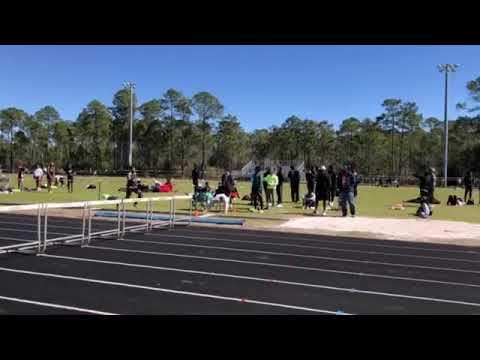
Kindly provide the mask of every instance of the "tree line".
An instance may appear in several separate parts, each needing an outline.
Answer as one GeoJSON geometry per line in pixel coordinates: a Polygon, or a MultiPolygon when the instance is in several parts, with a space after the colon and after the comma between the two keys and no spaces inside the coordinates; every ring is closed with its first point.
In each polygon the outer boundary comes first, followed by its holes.
{"type": "MultiPolygon", "coordinates": [[[[383,112],[375,118],[360,119],[353,116],[344,120],[337,129],[327,120],[303,119],[292,115],[279,125],[247,132],[243,129],[236,115],[225,114],[221,101],[211,93],[199,92],[189,98],[176,89],[169,89],[161,97],[138,104],[136,96],[131,99],[129,90],[121,89],[115,93],[110,107],[95,99],[88,103],[75,120],[64,120],[53,106],[46,106],[31,114],[14,107],[0,110],[0,163],[5,169],[15,168],[19,161],[28,167],[53,161],[61,168],[70,162],[76,169],[95,169],[100,173],[127,168],[130,106],[134,109],[133,136],[134,140],[133,157],[135,166],[140,169],[158,169],[185,174],[195,164],[224,169],[239,169],[250,160],[276,159],[287,161],[304,160],[306,166],[351,163],[364,175],[406,176],[423,171],[427,167],[437,167],[441,172],[443,161],[443,121],[432,117],[424,118],[415,102],[392,98],[382,101],[383,112]]],[[[449,123],[449,175],[462,176],[467,169],[478,169],[480,162],[480,116],[475,114],[480,110],[480,78],[467,83],[468,101],[456,106],[468,113],[449,123]]]]}

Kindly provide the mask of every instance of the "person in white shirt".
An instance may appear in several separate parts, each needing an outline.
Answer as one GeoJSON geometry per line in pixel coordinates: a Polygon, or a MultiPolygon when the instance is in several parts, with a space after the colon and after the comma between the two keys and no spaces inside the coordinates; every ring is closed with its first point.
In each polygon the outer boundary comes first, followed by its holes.
{"type": "Polygon", "coordinates": [[[36,184],[36,188],[38,192],[39,191],[41,190],[40,184],[42,179],[44,175],[44,173],[40,165],[37,165],[37,166],[33,173],[33,177],[36,184]]]}

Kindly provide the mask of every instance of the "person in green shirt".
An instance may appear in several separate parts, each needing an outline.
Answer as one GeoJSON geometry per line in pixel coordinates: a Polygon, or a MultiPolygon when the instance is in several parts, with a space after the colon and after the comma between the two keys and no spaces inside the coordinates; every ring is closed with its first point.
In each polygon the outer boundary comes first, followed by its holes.
{"type": "Polygon", "coordinates": [[[278,177],[275,173],[269,172],[267,176],[265,177],[265,181],[267,185],[267,208],[271,206],[275,206],[274,193],[278,184],[278,177]]]}

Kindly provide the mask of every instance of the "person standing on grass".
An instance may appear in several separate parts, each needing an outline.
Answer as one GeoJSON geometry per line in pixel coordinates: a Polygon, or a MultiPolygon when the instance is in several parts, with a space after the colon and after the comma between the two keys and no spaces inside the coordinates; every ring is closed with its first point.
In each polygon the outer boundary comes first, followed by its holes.
{"type": "Polygon", "coordinates": [[[275,202],[274,195],[276,188],[278,184],[278,178],[276,174],[274,173],[269,173],[266,177],[265,179],[267,184],[267,208],[275,206],[275,202]]]}
{"type": "Polygon", "coordinates": [[[295,169],[296,168],[292,165],[289,173],[288,176],[290,182],[291,192],[291,197],[292,203],[298,203],[299,201],[299,196],[300,176],[299,171],[295,169]]]}
{"type": "Polygon", "coordinates": [[[36,189],[37,191],[41,191],[41,181],[44,175],[44,173],[41,166],[38,163],[33,173],[33,177],[36,185],[36,189]]]}
{"type": "Polygon", "coordinates": [[[355,193],[355,179],[353,174],[348,165],[345,165],[343,169],[339,173],[338,177],[339,199],[343,217],[346,217],[348,212],[347,209],[347,203],[350,209],[350,213],[352,217],[355,217],[356,213],[354,191],[355,193]]]}
{"type": "Polygon", "coordinates": [[[22,164],[21,162],[18,167],[17,179],[18,187],[19,190],[22,191],[24,190],[24,185],[25,169],[22,164]]]}
{"type": "Polygon", "coordinates": [[[332,208],[334,204],[334,200],[336,195],[337,189],[337,176],[332,165],[330,165],[328,169],[328,175],[330,180],[329,199],[329,207],[332,208]]]}
{"type": "Polygon", "coordinates": [[[270,201],[268,189],[267,177],[271,174],[271,172],[270,168],[267,168],[263,175],[263,179],[262,184],[263,186],[263,190],[265,194],[265,200],[266,204],[265,208],[268,209],[268,208],[270,201]]]}
{"type": "Polygon", "coordinates": [[[430,168],[426,173],[425,180],[425,189],[427,192],[428,201],[430,204],[434,203],[434,194],[436,182],[436,174],[435,176],[436,171],[434,168],[430,168]]]}
{"type": "Polygon", "coordinates": [[[262,193],[263,179],[260,167],[256,165],[252,179],[252,187],[251,189],[252,199],[251,199],[255,210],[260,210],[258,211],[263,212],[264,206],[263,202],[262,193]]]}
{"type": "Polygon", "coordinates": [[[473,171],[471,170],[469,171],[468,171],[464,178],[464,184],[465,190],[464,201],[466,202],[472,199],[473,183],[474,182],[473,171]],[[467,196],[468,194],[468,198],[467,200],[467,196]]]}
{"type": "Polygon", "coordinates": [[[326,216],[327,204],[329,197],[329,193],[331,188],[330,177],[325,166],[321,166],[320,170],[318,172],[317,170],[315,191],[316,195],[315,204],[315,209],[314,214],[318,214],[318,207],[319,201],[323,201],[323,211],[322,216],[326,216]]]}
{"type": "Polygon", "coordinates": [[[283,193],[282,195],[283,188],[284,178],[281,166],[279,166],[277,172],[278,184],[276,188],[277,198],[277,207],[279,208],[283,207],[282,203],[283,193]]]}
{"type": "Polygon", "coordinates": [[[48,167],[47,170],[47,176],[48,192],[51,193],[52,191],[52,184],[55,179],[55,166],[53,162],[51,162],[48,167]]]}
{"type": "Polygon", "coordinates": [[[313,170],[310,166],[306,171],[305,175],[307,186],[307,191],[310,195],[310,193],[314,193],[315,183],[315,175],[313,170]]]}
{"type": "MultiPolygon", "coordinates": [[[[138,198],[142,198],[143,194],[140,188],[139,187],[139,181],[134,167],[132,167],[127,176],[127,177],[126,198],[129,199],[132,193],[136,193],[138,197],[138,198]]],[[[138,205],[134,202],[134,206],[138,205]]]]}
{"type": "Polygon", "coordinates": [[[200,173],[197,165],[195,163],[192,172],[192,181],[194,188],[194,190],[198,188],[198,182],[200,177],[200,173]]]}
{"type": "Polygon", "coordinates": [[[74,177],[72,165],[69,163],[67,166],[66,170],[67,180],[67,190],[69,193],[73,193],[73,175],[74,177]]]}

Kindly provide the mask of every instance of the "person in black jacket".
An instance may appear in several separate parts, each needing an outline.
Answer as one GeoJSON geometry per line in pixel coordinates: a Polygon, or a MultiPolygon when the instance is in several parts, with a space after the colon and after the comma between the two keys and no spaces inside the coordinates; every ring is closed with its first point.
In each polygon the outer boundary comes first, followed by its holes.
{"type": "Polygon", "coordinates": [[[329,200],[329,204],[330,208],[333,207],[334,201],[336,195],[337,189],[337,176],[334,170],[332,165],[330,165],[328,169],[328,174],[330,178],[329,200]]]}
{"type": "Polygon", "coordinates": [[[277,188],[276,186],[277,200],[277,207],[279,208],[283,207],[282,203],[282,199],[283,193],[282,195],[283,188],[284,178],[281,166],[279,166],[277,171],[278,183],[277,188]]]}
{"type": "Polygon", "coordinates": [[[471,169],[465,176],[463,182],[464,182],[465,192],[464,198],[465,202],[466,202],[472,199],[473,184],[474,180],[473,176],[473,172],[471,169]],[[468,198],[467,200],[467,196],[468,194],[468,198]]]}
{"type": "Polygon", "coordinates": [[[305,173],[305,175],[307,186],[307,191],[308,193],[312,193],[314,192],[315,184],[315,174],[312,168],[310,166],[305,173]]]}
{"type": "Polygon", "coordinates": [[[69,193],[73,193],[73,180],[74,174],[73,169],[71,164],[69,163],[66,168],[67,182],[67,190],[69,193]]]}
{"type": "Polygon", "coordinates": [[[347,216],[347,204],[349,205],[351,216],[355,217],[356,213],[355,198],[354,194],[355,192],[355,177],[349,166],[345,165],[343,169],[339,172],[337,181],[339,190],[339,195],[340,203],[342,211],[342,216],[345,217],[347,216]]]}
{"type": "Polygon", "coordinates": [[[198,168],[196,164],[195,164],[193,169],[192,172],[192,182],[194,187],[194,191],[197,187],[198,188],[199,183],[198,182],[200,177],[200,173],[198,168]]]}
{"type": "Polygon", "coordinates": [[[322,166],[318,172],[317,170],[315,189],[316,197],[316,201],[314,214],[318,214],[318,205],[319,201],[323,201],[323,211],[322,216],[326,216],[327,202],[329,198],[331,186],[330,177],[326,170],[326,166],[322,166]]]}
{"type": "Polygon", "coordinates": [[[293,203],[298,203],[299,201],[299,194],[300,176],[299,171],[295,169],[293,165],[292,165],[289,173],[288,176],[290,182],[291,192],[291,198],[293,203]]]}

